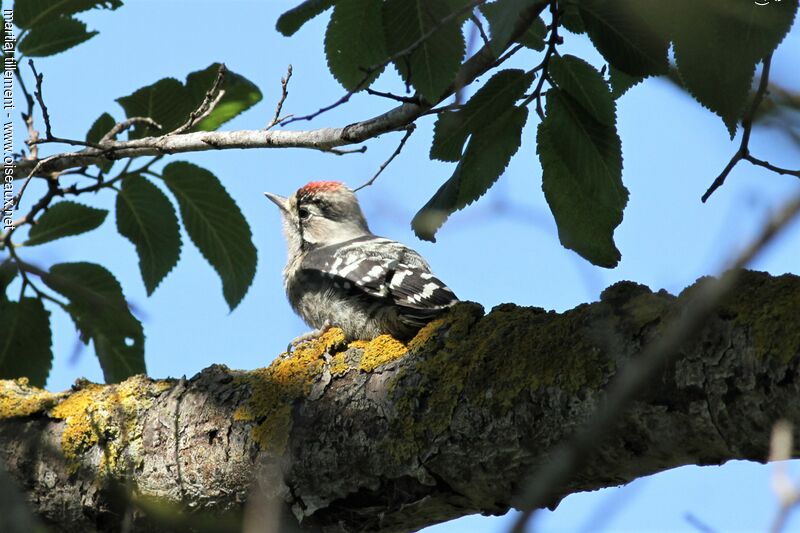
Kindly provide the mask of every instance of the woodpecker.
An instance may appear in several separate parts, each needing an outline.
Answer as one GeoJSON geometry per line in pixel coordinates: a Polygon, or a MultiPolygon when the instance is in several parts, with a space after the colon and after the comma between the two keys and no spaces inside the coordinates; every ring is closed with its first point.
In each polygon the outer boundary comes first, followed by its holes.
{"type": "Polygon", "coordinates": [[[280,210],[284,234],[288,245],[288,260],[283,271],[285,290],[292,307],[315,330],[294,340],[291,345],[319,336],[332,325],[341,328],[348,340],[369,339],[387,333],[400,340],[409,340],[423,326],[443,313],[458,300],[455,294],[431,272],[429,265],[417,252],[398,242],[374,235],[370,230],[354,192],[340,182],[316,181],[303,186],[288,198],[270,193],[264,193],[280,210]]]}

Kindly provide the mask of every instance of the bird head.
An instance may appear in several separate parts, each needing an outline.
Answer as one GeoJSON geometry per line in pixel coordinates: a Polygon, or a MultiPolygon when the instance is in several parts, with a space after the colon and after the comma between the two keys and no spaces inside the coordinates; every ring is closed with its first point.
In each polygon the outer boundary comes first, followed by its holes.
{"type": "Polygon", "coordinates": [[[307,184],[287,198],[271,193],[265,193],[268,199],[277,205],[282,216],[283,228],[290,250],[303,250],[313,247],[325,246],[342,242],[371,233],[354,192],[340,182],[326,181],[316,181],[307,184]]]}

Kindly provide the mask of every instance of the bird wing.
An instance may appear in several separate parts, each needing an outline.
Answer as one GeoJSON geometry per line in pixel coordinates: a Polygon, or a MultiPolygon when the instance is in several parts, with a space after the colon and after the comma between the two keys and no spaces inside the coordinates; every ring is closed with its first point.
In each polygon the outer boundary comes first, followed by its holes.
{"type": "Polygon", "coordinates": [[[426,322],[457,301],[455,294],[440,280],[433,275],[427,262],[417,253],[399,242],[373,236],[358,238],[336,246],[335,251],[323,248],[310,252],[303,261],[302,270],[315,270],[332,279],[335,286],[358,293],[362,293],[374,298],[389,300],[391,304],[398,306],[402,314],[414,322],[426,322]]]}

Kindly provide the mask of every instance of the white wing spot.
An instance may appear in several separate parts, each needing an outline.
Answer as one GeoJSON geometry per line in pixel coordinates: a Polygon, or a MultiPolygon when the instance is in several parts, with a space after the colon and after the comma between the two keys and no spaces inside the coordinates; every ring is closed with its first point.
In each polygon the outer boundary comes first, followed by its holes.
{"type": "Polygon", "coordinates": [[[330,273],[333,275],[337,274],[338,268],[341,264],[342,263],[342,259],[343,258],[339,257],[334,261],[332,268],[331,266],[330,273]]]}
{"type": "Polygon", "coordinates": [[[358,266],[365,260],[362,258],[351,263],[342,268],[339,274],[342,277],[346,277],[353,271],[358,268],[358,266]]]}
{"type": "Polygon", "coordinates": [[[424,286],[421,295],[422,298],[429,298],[433,294],[436,289],[440,288],[439,284],[431,282],[424,286]]]}
{"type": "Polygon", "coordinates": [[[433,274],[429,273],[422,273],[421,272],[420,277],[425,280],[430,279],[434,277],[433,274]]]}

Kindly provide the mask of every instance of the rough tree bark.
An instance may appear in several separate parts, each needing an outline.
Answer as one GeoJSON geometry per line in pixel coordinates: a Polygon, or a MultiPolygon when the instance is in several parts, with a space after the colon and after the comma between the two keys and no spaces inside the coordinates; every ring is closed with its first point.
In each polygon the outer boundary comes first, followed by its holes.
{"type": "MultiPolygon", "coordinates": [[[[639,354],[690,301],[697,284],[676,297],[625,281],[606,290],[599,302],[583,305],[562,314],[504,304],[485,315],[478,304],[461,303],[448,317],[425,328],[407,347],[387,337],[344,345],[337,330],[262,369],[246,372],[214,365],[189,380],[152,380],[142,376],[109,386],[80,382],[66,393],[50,393],[27,386],[22,380],[0,382],[0,456],[43,521],[65,531],[118,530],[123,522],[138,528],[166,529],[154,517],[167,501],[190,515],[205,512],[218,515],[242,510],[249,496],[284,500],[304,526],[331,531],[408,530],[471,513],[503,514],[513,503],[514,492],[532,468],[548,459],[548,452],[591,415],[620,367],[639,354]]],[[[719,464],[732,459],[765,460],[771,424],[781,417],[800,424],[800,327],[800,277],[747,272],[696,339],[685,345],[676,361],[625,416],[616,433],[599,445],[590,465],[559,491],[554,504],[566,494],[622,484],[644,475],[687,464],[719,464]]]]}

